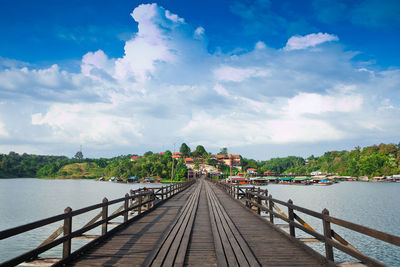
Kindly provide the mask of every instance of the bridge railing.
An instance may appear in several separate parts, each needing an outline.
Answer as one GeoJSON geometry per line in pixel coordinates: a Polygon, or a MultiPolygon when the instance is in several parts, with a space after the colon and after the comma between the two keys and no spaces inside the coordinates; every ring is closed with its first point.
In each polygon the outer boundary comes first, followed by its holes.
{"type": "MultiPolygon", "coordinates": [[[[314,237],[318,241],[324,243],[325,247],[325,256],[328,261],[334,262],[334,256],[333,247],[359,260],[363,263],[369,266],[386,266],[386,265],[362,253],[353,246],[334,230],[332,229],[332,225],[336,225],[382,241],[400,247],[400,237],[389,234],[357,224],[334,217],[329,215],[329,211],[325,208],[322,212],[318,212],[302,207],[293,204],[293,201],[289,199],[287,202],[273,198],[272,195],[268,194],[268,190],[263,190],[258,187],[254,187],[234,185],[214,180],[211,180],[224,190],[234,198],[245,202],[246,207],[255,211],[260,215],[262,211],[269,215],[269,222],[274,223],[274,218],[278,218],[288,223],[289,229],[289,234],[292,238],[296,238],[296,233],[295,229],[297,228],[314,237]],[[299,212],[315,218],[321,220],[323,232],[321,233],[317,231],[313,228],[301,218],[299,212]],[[277,204],[287,207],[287,215],[282,211],[277,204]]],[[[309,240],[300,238],[299,241],[311,241],[309,240]]]]}
{"type": "Polygon", "coordinates": [[[196,181],[192,179],[183,183],[174,184],[157,188],[141,188],[136,190],[132,190],[123,197],[109,201],[106,197],[101,203],[76,210],[72,210],[69,206],[65,209],[63,214],[58,215],[2,231],[0,231],[0,241],[9,238],[58,222],[62,222],[62,225],[37,247],[16,257],[1,263],[0,266],[14,266],[24,262],[36,260],[40,254],[62,244],[62,256],[59,263],[77,254],[110,235],[130,222],[137,219],[147,212],[171,197],[187,188],[196,181]],[[72,232],[73,217],[84,214],[100,208],[100,212],[81,228],[72,232]],[[71,249],[72,238],[83,239],[92,239],[92,241],[73,252],[71,249]],[[112,229],[108,229],[108,224],[117,224],[109,222],[119,216],[123,216],[123,223],[117,223],[118,226],[112,229]],[[83,235],[88,231],[101,226],[101,235],[83,235]],[[114,205],[119,203],[123,203],[120,207],[109,215],[109,206],[114,205]],[[59,237],[62,233],[64,235],[59,237]]]}

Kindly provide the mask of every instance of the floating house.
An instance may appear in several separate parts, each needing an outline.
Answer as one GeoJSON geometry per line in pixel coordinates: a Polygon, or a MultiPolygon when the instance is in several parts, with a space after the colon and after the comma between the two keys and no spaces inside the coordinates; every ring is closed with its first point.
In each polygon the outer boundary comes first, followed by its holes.
{"type": "Polygon", "coordinates": [[[373,177],[372,180],[374,182],[382,182],[386,180],[387,179],[383,176],[375,176],[377,177],[373,177]]]}
{"type": "Polygon", "coordinates": [[[135,176],[131,176],[133,177],[129,177],[127,180],[127,183],[139,183],[139,178],[135,176]]]}
{"type": "Polygon", "coordinates": [[[364,181],[368,182],[369,180],[368,176],[361,176],[357,179],[360,181],[364,181]]]}
{"type": "Polygon", "coordinates": [[[264,185],[268,183],[268,179],[265,178],[267,177],[253,177],[251,178],[250,179],[250,183],[254,185],[264,185]]]}
{"type": "Polygon", "coordinates": [[[292,177],[279,177],[278,179],[278,183],[281,184],[288,184],[292,183],[292,182],[294,178],[292,177]]]}
{"type": "Polygon", "coordinates": [[[312,179],[306,176],[298,176],[294,178],[293,177],[292,183],[295,184],[311,185],[312,184],[311,180],[312,179]]]}
{"type": "Polygon", "coordinates": [[[268,177],[263,177],[270,183],[277,183],[278,182],[278,178],[274,176],[266,176],[268,177]]]}
{"type": "Polygon", "coordinates": [[[248,184],[250,183],[249,179],[244,178],[246,177],[236,176],[229,176],[227,180],[228,183],[235,184],[248,184]]]}
{"type": "Polygon", "coordinates": [[[392,175],[392,181],[395,182],[400,182],[400,175],[392,175]]]}
{"type": "Polygon", "coordinates": [[[311,180],[313,185],[332,185],[334,182],[333,181],[328,179],[326,176],[322,175],[320,176],[315,176],[311,178],[311,180]]]}

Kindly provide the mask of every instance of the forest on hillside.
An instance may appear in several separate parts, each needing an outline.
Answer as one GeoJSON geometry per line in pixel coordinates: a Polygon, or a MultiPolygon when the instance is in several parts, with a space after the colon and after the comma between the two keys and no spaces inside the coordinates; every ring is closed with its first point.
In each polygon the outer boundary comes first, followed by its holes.
{"type": "MultiPolygon", "coordinates": [[[[382,176],[400,174],[400,144],[380,144],[362,148],[356,147],[350,151],[329,151],[318,157],[312,155],[307,158],[291,156],[261,161],[241,157],[242,169],[255,168],[259,174],[268,170],[278,174],[290,173],[295,174],[308,174],[314,171],[349,176],[382,176]]],[[[70,158],[63,156],[51,156],[23,154],[12,152],[8,154],[0,154],[0,178],[31,177],[56,177],[62,174],[60,169],[69,164],[87,162],[92,162],[104,170],[103,175],[108,177],[117,176],[126,178],[131,176],[146,177],[159,177],[165,179],[170,177],[173,163],[170,150],[163,153],[155,153],[148,151],[142,156],[131,161],[132,155],[124,155],[112,158],[102,158],[94,159],[79,157],[70,158]]],[[[206,151],[203,146],[197,146],[193,152],[186,144],[182,144],[180,151],[184,157],[193,157],[197,168],[199,162],[206,162],[213,165],[218,165],[213,160],[214,155],[206,151]]],[[[174,180],[183,180],[186,176],[186,168],[183,159],[176,159],[174,163],[174,180]]],[[[229,173],[229,166],[218,166],[225,173],[229,173]]],[[[222,148],[220,153],[228,153],[227,148],[222,148]]],[[[239,171],[234,169],[235,173],[239,171]]]]}

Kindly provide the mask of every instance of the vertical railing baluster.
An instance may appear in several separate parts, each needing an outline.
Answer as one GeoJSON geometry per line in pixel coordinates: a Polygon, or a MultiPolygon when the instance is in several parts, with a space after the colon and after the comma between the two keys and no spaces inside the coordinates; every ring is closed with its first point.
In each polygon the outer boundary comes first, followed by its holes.
{"type": "Polygon", "coordinates": [[[108,214],[108,199],[105,197],[102,202],[104,202],[102,203],[106,205],[102,207],[102,220],[105,220],[102,225],[102,235],[105,235],[107,232],[107,226],[108,220],[107,222],[108,214]]]}
{"type": "Polygon", "coordinates": [[[268,208],[268,204],[267,200],[268,196],[268,191],[266,188],[264,191],[264,196],[265,196],[264,200],[264,204],[266,208],[268,208]]]}
{"type": "Polygon", "coordinates": [[[274,206],[272,198],[272,197],[271,193],[268,198],[269,199],[268,203],[269,201],[269,207],[270,213],[269,215],[270,221],[273,225],[274,221],[273,206],[274,206]]]}
{"type": "Polygon", "coordinates": [[[134,198],[131,197],[134,195],[134,191],[131,189],[130,191],[131,201],[130,205],[133,205],[134,201],[134,198]]]}
{"type": "Polygon", "coordinates": [[[138,196],[138,215],[142,214],[141,213],[142,207],[142,193],[139,193],[138,196]]]}
{"type": "MultiPolygon", "coordinates": [[[[257,204],[260,205],[261,205],[261,199],[260,197],[261,191],[260,187],[258,187],[257,194],[257,204]]],[[[261,213],[261,209],[259,205],[257,208],[257,212],[259,216],[261,213]]]]}
{"type": "Polygon", "coordinates": [[[329,211],[326,209],[325,208],[322,212],[323,216],[323,226],[325,241],[325,251],[327,260],[332,261],[334,261],[334,257],[332,245],[328,244],[327,240],[332,240],[332,236],[330,223],[331,222],[327,221],[326,216],[329,216],[329,211]]]}
{"type": "MultiPolygon", "coordinates": [[[[67,207],[64,211],[65,215],[66,213],[66,217],[64,220],[64,225],[63,229],[64,235],[65,236],[69,235],[72,231],[72,218],[71,214],[72,210],[70,207],[67,207]]],[[[68,238],[63,244],[63,254],[62,258],[64,259],[70,256],[71,252],[71,238],[68,238]]]]}
{"type": "Polygon", "coordinates": [[[289,205],[294,203],[293,202],[290,198],[288,202],[289,203],[288,210],[289,226],[290,231],[290,235],[293,237],[295,237],[295,227],[292,223],[294,222],[294,215],[293,208],[289,205]]]}
{"type": "Polygon", "coordinates": [[[128,216],[129,200],[129,195],[128,192],[125,196],[124,209],[125,213],[124,211],[124,222],[127,222],[128,220],[128,216]]]}
{"type": "Polygon", "coordinates": [[[248,189],[246,187],[245,191],[245,195],[246,207],[249,208],[249,202],[248,197],[249,197],[248,193],[248,189]]]}

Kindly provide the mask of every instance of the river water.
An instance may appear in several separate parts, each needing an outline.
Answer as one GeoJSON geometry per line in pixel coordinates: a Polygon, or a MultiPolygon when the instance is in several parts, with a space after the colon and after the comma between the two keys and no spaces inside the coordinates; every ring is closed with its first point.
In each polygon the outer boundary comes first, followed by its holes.
{"type": "MultiPolygon", "coordinates": [[[[400,183],[380,183],[343,182],[330,186],[303,186],[271,184],[263,187],[268,189],[274,198],[286,201],[291,198],[296,205],[320,212],[323,208],[327,208],[332,216],[353,222],[395,235],[400,236],[400,183]]],[[[132,189],[147,186],[161,186],[152,184],[122,184],[107,182],[100,182],[89,180],[46,180],[25,178],[27,179],[0,179],[0,231],[34,221],[62,213],[67,206],[77,209],[101,202],[105,196],[110,200],[122,197],[132,189]]],[[[333,225],[332,228],[363,253],[370,256],[391,266],[400,266],[400,248],[364,236],[333,225]]],[[[0,241],[0,263],[38,246],[43,241],[63,223],[59,222],[12,238],[0,241]]],[[[94,211],[83,216],[74,217],[73,230],[77,229],[86,223],[100,211],[94,211]]],[[[322,230],[322,222],[299,213],[302,218],[317,230],[322,230]]],[[[61,245],[42,255],[43,256],[60,257],[61,245]]],[[[335,250],[335,261],[348,261],[353,259],[340,253],[335,250]]],[[[88,241],[77,240],[72,243],[74,250],[88,241]]],[[[321,245],[312,243],[311,246],[320,251],[324,251],[321,245]]],[[[295,234],[300,237],[307,236],[298,229],[295,234]]],[[[90,234],[99,234],[100,229],[90,231],[90,234]]],[[[111,212],[120,206],[119,205],[109,208],[111,212]]],[[[285,211],[284,207],[280,208],[285,211]]]]}

